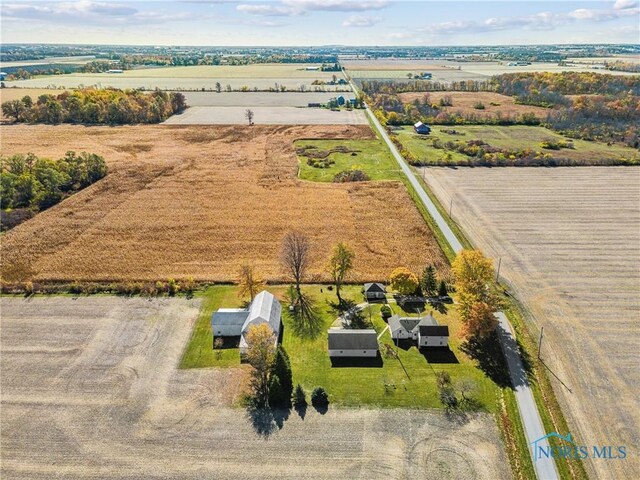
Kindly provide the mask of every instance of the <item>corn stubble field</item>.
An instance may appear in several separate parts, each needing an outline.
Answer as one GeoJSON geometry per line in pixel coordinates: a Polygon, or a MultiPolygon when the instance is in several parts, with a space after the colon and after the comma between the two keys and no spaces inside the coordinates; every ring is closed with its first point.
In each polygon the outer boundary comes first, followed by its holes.
{"type": "Polygon", "coordinates": [[[297,180],[298,162],[292,141],[302,138],[335,138],[356,139],[373,138],[369,126],[214,126],[156,126],[104,127],[22,125],[2,127],[2,155],[31,152],[43,157],[58,158],[68,150],[95,152],[104,156],[111,171],[107,177],[5,234],[2,244],[2,279],[9,282],[38,281],[126,281],[192,278],[203,281],[232,281],[241,262],[251,263],[270,281],[287,281],[278,260],[282,237],[294,228],[311,236],[316,256],[308,281],[328,280],[323,267],[334,244],[343,240],[353,247],[357,255],[353,281],[385,279],[393,268],[401,264],[420,270],[427,261],[444,270],[447,263],[434,238],[400,182],[370,182],[359,184],[321,184],[297,180]]]}
{"type": "MultiPolygon", "coordinates": [[[[638,366],[640,362],[638,321],[640,309],[640,244],[640,167],[511,168],[461,168],[457,169],[427,168],[426,179],[443,204],[448,205],[453,196],[453,216],[476,245],[495,258],[502,257],[501,273],[510,283],[512,289],[531,311],[534,332],[544,325],[542,359],[551,370],[550,377],[576,440],[581,445],[624,445],[633,452],[640,443],[637,427],[640,423],[638,399],[635,392],[640,381],[638,366]]],[[[601,460],[585,461],[592,477],[602,479],[639,478],[640,466],[637,455],[632,453],[624,460],[601,460]]]]}

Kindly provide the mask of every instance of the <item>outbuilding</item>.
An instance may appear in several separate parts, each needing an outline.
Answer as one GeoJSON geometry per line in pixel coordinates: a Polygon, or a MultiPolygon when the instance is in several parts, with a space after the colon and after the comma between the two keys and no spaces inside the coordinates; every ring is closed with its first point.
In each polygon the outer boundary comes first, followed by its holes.
{"type": "Polygon", "coordinates": [[[374,300],[382,300],[386,298],[386,287],[381,283],[364,283],[364,294],[367,301],[374,300]]]}
{"type": "Polygon", "coordinates": [[[356,329],[330,329],[328,332],[328,348],[330,357],[376,357],[379,352],[379,348],[376,331],[372,329],[354,330],[356,329]]]}
{"type": "Polygon", "coordinates": [[[431,128],[427,125],[420,121],[414,124],[414,129],[416,133],[421,134],[428,134],[431,132],[431,128]]]}

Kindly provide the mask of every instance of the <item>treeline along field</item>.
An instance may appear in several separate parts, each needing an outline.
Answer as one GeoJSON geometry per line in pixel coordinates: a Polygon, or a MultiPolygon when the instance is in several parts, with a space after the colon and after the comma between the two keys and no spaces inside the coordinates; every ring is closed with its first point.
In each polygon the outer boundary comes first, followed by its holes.
{"type": "Polygon", "coordinates": [[[71,123],[92,125],[99,124],[108,124],[115,125],[162,122],[172,115],[183,111],[187,107],[184,95],[178,92],[167,93],[160,90],[147,94],[134,90],[100,89],[82,89],[71,92],[67,91],[57,94],[41,94],[35,100],[29,95],[2,103],[2,113],[17,122],[58,124],[63,123],[71,123]]]}

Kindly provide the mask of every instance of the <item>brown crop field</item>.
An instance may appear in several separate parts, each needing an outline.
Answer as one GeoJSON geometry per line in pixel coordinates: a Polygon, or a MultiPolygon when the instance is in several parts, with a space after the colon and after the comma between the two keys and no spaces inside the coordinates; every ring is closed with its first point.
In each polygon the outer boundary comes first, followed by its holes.
{"type": "MultiPolygon", "coordinates": [[[[523,301],[530,312],[532,331],[536,337],[540,327],[544,327],[542,358],[550,370],[549,375],[578,445],[623,445],[634,453],[640,443],[640,405],[637,394],[640,377],[640,331],[638,324],[640,311],[640,167],[531,168],[461,168],[455,169],[427,168],[426,179],[442,203],[448,205],[453,197],[453,216],[476,245],[495,258],[501,257],[501,276],[508,279],[512,292],[523,301]]],[[[640,461],[635,453],[628,454],[625,460],[596,459],[585,461],[593,479],[639,479],[640,461]]]]}
{"type": "Polygon", "coordinates": [[[60,297],[0,298],[2,313],[2,341],[0,345],[0,364],[2,372],[0,431],[0,476],[4,479],[204,479],[251,479],[324,480],[346,478],[355,480],[428,478],[451,479],[506,480],[512,477],[494,416],[483,413],[470,415],[467,422],[459,422],[433,410],[406,409],[338,408],[331,404],[324,416],[310,406],[302,418],[296,411],[283,412],[280,429],[266,417],[250,417],[244,409],[231,407],[240,394],[246,368],[176,369],[198,313],[199,300],[129,298],[102,296],[73,298],[60,297]]]}
{"type": "Polygon", "coordinates": [[[353,184],[312,183],[297,179],[298,161],[292,141],[303,138],[374,138],[369,126],[211,126],[152,126],[106,127],[10,125],[2,127],[2,154],[34,152],[38,156],[58,158],[68,150],[95,152],[104,156],[111,171],[105,178],[7,233],[2,240],[2,278],[7,281],[113,281],[193,278],[205,281],[231,281],[242,261],[253,264],[270,281],[286,281],[278,261],[281,240],[288,231],[297,229],[311,236],[316,256],[308,281],[329,280],[323,265],[336,242],[345,241],[353,247],[357,257],[352,281],[385,279],[396,265],[406,265],[420,271],[428,261],[445,270],[447,261],[401,182],[382,181],[353,184]]]}
{"type": "MultiPolygon", "coordinates": [[[[439,104],[439,101],[445,96],[450,96],[452,100],[452,106],[440,107],[445,111],[453,113],[460,112],[463,114],[473,114],[483,117],[492,117],[499,112],[504,117],[511,117],[527,113],[532,113],[543,119],[554,110],[536,106],[516,104],[513,97],[492,92],[462,92],[446,91],[444,92],[429,92],[428,94],[430,103],[439,104]],[[477,109],[473,107],[477,102],[481,102],[485,108],[483,109],[477,109]]],[[[402,101],[406,103],[411,103],[418,99],[422,100],[428,93],[420,92],[409,92],[398,94],[402,101]]]]}

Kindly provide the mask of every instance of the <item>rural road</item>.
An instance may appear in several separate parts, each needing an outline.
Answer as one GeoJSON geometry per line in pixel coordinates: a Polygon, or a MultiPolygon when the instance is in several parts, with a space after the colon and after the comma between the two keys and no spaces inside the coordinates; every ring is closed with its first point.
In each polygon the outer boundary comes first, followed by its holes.
{"type": "MultiPolygon", "coordinates": [[[[499,323],[499,336],[515,392],[518,408],[527,439],[529,445],[546,434],[531,390],[514,335],[513,330],[504,313],[497,312],[499,323]]],[[[416,191],[421,201],[436,223],[452,248],[457,253],[463,249],[462,245],[414,175],[411,169],[399,152],[378,120],[367,104],[366,112],[390,150],[395,159],[416,191]]],[[[542,458],[536,461],[532,454],[532,459],[538,480],[555,480],[559,478],[553,458],[542,458]]],[[[539,442],[541,446],[549,446],[546,439],[539,442]]],[[[353,90],[357,92],[356,86],[351,83],[353,90]]],[[[531,448],[530,453],[534,452],[531,448]]]]}

